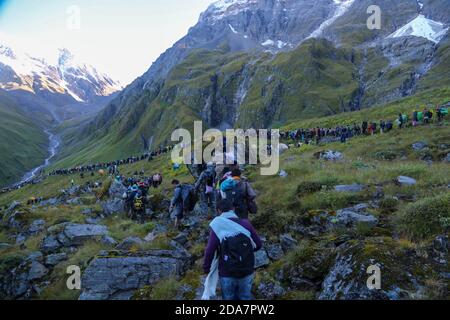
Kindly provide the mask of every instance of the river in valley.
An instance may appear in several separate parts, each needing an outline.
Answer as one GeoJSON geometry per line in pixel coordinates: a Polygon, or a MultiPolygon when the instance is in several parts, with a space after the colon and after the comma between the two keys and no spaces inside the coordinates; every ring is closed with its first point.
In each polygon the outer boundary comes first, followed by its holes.
{"type": "Polygon", "coordinates": [[[19,182],[15,183],[14,186],[16,186],[29,182],[35,178],[41,173],[43,169],[49,165],[53,157],[57,154],[59,146],[60,146],[60,140],[58,136],[54,134],[48,129],[44,131],[47,135],[49,140],[48,155],[43,164],[31,170],[24,175],[19,182]]]}

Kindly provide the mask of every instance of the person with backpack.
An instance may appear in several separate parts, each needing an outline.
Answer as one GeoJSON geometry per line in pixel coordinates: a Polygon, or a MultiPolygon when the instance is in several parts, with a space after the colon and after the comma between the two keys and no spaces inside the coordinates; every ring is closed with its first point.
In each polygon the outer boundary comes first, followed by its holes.
{"type": "Polygon", "coordinates": [[[228,199],[220,199],[218,203],[218,213],[221,214],[210,223],[210,234],[207,246],[205,250],[203,269],[208,276],[205,282],[205,289],[202,299],[207,300],[211,299],[215,294],[218,280],[220,279],[222,295],[223,300],[252,300],[251,292],[254,276],[255,255],[254,252],[262,248],[262,242],[256,231],[249,221],[239,219],[233,209],[233,203],[228,199]]]}
{"type": "Polygon", "coordinates": [[[132,220],[138,221],[143,224],[146,210],[147,199],[146,198],[141,190],[138,190],[135,195],[132,204],[132,220]]]}
{"type": "Polygon", "coordinates": [[[216,175],[216,171],[213,163],[208,163],[206,169],[201,173],[194,186],[195,190],[200,193],[200,201],[206,205],[208,209],[211,208],[213,213],[215,212],[215,193],[216,175]]]}
{"type": "Polygon", "coordinates": [[[220,186],[220,198],[225,199],[231,200],[234,206],[235,211],[239,218],[244,219],[248,219],[249,212],[255,214],[257,211],[257,207],[255,201],[256,197],[256,193],[251,186],[249,182],[245,179],[241,178],[241,173],[240,169],[236,168],[231,171],[231,177],[222,182],[220,186]]]}
{"type": "Polygon", "coordinates": [[[170,216],[174,221],[174,227],[178,228],[183,217],[191,212],[192,212],[198,200],[194,187],[191,185],[185,184],[181,184],[179,180],[174,179],[171,184],[175,187],[174,194],[171,201],[169,210],[170,212],[170,216]]]}
{"type": "Polygon", "coordinates": [[[403,126],[404,124],[404,118],[402,114],[400,113],[398,118],[399,126],[400,130],[403,126]]]}
{"type": "Polygon", "coordinates": [[[363,121],[362,126],[362,134],[364,134],[364,136],[367,132],[368,127],[368,123],[367,121],[363,121]]]}

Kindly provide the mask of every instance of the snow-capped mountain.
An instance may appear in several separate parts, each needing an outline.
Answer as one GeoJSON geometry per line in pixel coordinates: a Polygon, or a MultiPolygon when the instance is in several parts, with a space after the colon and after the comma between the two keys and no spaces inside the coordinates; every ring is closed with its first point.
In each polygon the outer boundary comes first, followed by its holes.
{"type": "MultiPolygon", "coordinates": [[[[446,34],[449,29],[443,23],[435,21],[428,19],[423,15],[419,14],[416,18],[387,37],[390,38],[397,38],[409,36],[412,36],[425,38],[435,43],[439,43],[446,34]]],[[[423,4],[421,4],[421,9],[423,8],[423,4]]]]}
{"type": "Polygon", "coordinates": [[[99,97],[106,97],[121,89],[121,85],[106,75],[98,71],[91,65],[76,62],[72,54],[66,49],[60,49],[58,61],[56,64],[50,64],[44,59],[35,57],[27,53],[14,49],[7,45],[0,43],[0,88],[9,91],[21,90],[37,95],[45,93],[65,95],[71,97],[75,102],[86,103],[92,103],[99,97]]]}

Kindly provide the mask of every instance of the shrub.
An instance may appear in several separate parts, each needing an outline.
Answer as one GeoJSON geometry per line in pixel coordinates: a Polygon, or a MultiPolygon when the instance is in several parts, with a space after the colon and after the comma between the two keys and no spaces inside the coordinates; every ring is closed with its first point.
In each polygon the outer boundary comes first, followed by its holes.
{"type": "Polygon", "coordinates": [[[414,203],[407,205],[401,213],[400,213],[396,222],[398,230],[414,240],[424,240],[441,233],[444,233],[448,227],[445,222],[450,218],[450,194],[448,194],[423,199],[414,203]]]}
{"type": "Polygon", "coordinates": [[[391,151],[380,151],[375,153],[375,158],[380,160],[384,160],[391,161],[397,158],[397,154],[395,152],[391,151]]]}
{"type": "Polygon", "coordinates": [[[398,201],[396,198],[392,197],[386,197],[380,201],[380,209],[381,209],[383,213],[391,213],[397,211],[398,201]]]}
{"type": "Polygon", "coordinates": [[[181,284],[173,278],[168,278],[160,281],[153,286],[147,286],[139,290],[135,293],[133,298],[137,300],[174,300],[176,297],[181,284]]]}
{"type": "Polygon", "coordinates": [[[322,184],[318,182],[314,181],[304,181],[300,183],[297,188],[297,195],[301,196],[304,195],[311,194],[320,191],[322,188],[322,184]]]}

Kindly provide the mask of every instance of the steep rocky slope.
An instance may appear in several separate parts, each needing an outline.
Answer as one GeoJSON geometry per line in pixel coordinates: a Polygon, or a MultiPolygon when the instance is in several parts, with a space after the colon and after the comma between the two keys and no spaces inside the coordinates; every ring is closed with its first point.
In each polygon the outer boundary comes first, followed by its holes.
{"type": "Polygon", "coordinates": [[[449,37],[446,30],[450,13],[445,1],[423,1],[423,6],[414,0],[390,1],[381,0],[376,2],[382,9],[382,30],[367,30],[367,6],[375,4],[368,0],[340,1],[325,0],[315,1],[276,1],[272,0],[242,1],[231,0],[214,3],[202,14],[197,24],[189,30],[188,34],[162,55],[143,76],[134,81],[95,119],[77,132],[70,131],[65,140],[66,150],[60,158],[75,155],[68,162],[91,158],[106,160],[110,157],[156,147],[168,139],[172,129],[181,126],[191,128],[193,119],[203,119],[205,126],[223,128],[238,126],[245,127],[267,127],[285,124],[294,120],[360,109],[387,102],[427,89],[445,85],[449,79],[446,75],[449,37]],[[438,42],[404,32],[421,13],[431,25],[440,25],[439,33],[438,42]]]}

